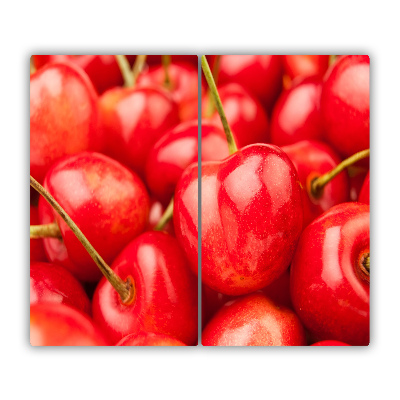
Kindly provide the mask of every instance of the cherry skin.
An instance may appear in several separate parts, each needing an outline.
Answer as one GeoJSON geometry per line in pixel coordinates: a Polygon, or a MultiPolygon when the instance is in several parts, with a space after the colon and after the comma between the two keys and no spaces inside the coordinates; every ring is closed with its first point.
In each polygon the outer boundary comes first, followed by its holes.
{"type": "Polygon", "coordinates": [[[148,154],[155,143],[166,131],[180,122],[178,106],[167,91],[154,88],[115,88],[106,92],[101,96],[99,104],[107,148],[107,154],[134,170],[143,178],[145,171],[145,165],[148,154]]]}
{"type": "Polygon", "coordinates": [[[194,65],[186,63],[171,63],[168,67],[168,73],[170,81],[170,86],[168,87],[164,86],[165,78],[165,69],[162,65],[151,66],[147,72],[141,74],[138,78],[137,85],[138,88],[145,87],[163,87],[169,91],[173,99],[177,104],[179,108],[180,121],[184,121],[197,118],[197,108],[190,107],[194,103],[197,107],[198,99],[198,69],[194,65]]]}
{"type": "Polygon", "coordinates": [[[296,168],[301,183],[303,187],[303,226],[305,227],[321,214],[337,204],[349,201],[349,186],[348,177],[346,171],[342,172],[325,185],[320,195],[316,196],[312,193],[311,186],[312,180],[325,174],[337,166],[341,161],[338,155],[327,145],[321,142],[304,140],[288,146],[283,146],[282,149],[289,157],[296,168]]]}
{"type": "MultiPolygon", "coordinates": [[[[30,239],[30,262],[36,261],[41,262],[39,261],[46,262],[47,260],[46,253],[45,253],[43,241],[42,239],[30,239]]],[[[39,218],[38,207],[30,205],[30,225],[40,225],[39,218]]]]}
{"type": "Polygon", "coordinates": [[[31,262],[30,267],[30,305],[35,304],[48,302],[69,305],[87,314],[91,314],[91,305],[88,297],[80,282],[66,269],[56,264],[40,262],[31,262]]]}
{"type": "Polygon", "coordinates": [[[321,112],[326,140],[345,158],[370,147],[369,134],[369,120],[370,116],[369,97],[369,57],[364,55],[346,55],[338,58],[328,71],[323,86],[321,96],[321,112]]]}
{"type": "Polygon", "coordinates": [[[108,281],[104,277],[100,282],[97,287],[92,300],[93,318],[107,335],[112,343],[116,343],[128,334],[137,334],[142,330],[171,336],[189,345],[194,345],[197,339],[197,282],[188,265],[183,253],[175,239],[164,232],[146,232],[131,242],[116,258],[111,267],[118,276],[124,280],[130,276],[134,282],[135,292],[133,301],[129,304],[123,304],[119,296],[108,281]]]}
{"type": "Polygon", "coordinates": [[[370,174],[369,170],[366,177],[360,191],[358,201],[361,203],[368,204],[369,206],[370,202],[370,174]]]}
{"type": "Polygon", "coordinates": [[[183,342],[179,340],[169,336],[161,334],[157,334],[150,332],[141,332],[137,334],[130,334],[126,336],[117,343],[116,346],[187,346],[183,342]]]}
{"type": "MultiPolygon", "coordinates": [[[[288,268],[282,275],[260,291],[270,299],[280,306],[284,306],[291,309],[293,308],[290,295],[290,274],[288,268]]],[[[202,325],[203,328],[222,306],[229,301],[239,298],[239,296],[231,296],[216,292],[202,283],[202,325]]]]}
{"type": "MultiPolygon", "coordinates": [[[[220,87],[218,90],[229,125],[235,137],[238,148],[251,144],[258,143],[269,143],[269,125],[268,118],[259,101],[241,86],[237,84],[228,84],[220,87]]],[[[210,100],[208,95],[205,95],[202,103],[203,113],[203,117],[207,118],[206,112],[208,108],[208,104],[210,100]]],[[[216,109],[210,119],[222,127],[220,118],[216,109]]]]}
{"type": "Polygon", "coordinates": [[[221,85],[229,83],[236,83],[241,85],[256,97],[257,97],[267,112],[271,112],[274,104],[282,88],[282,81],[283,69],[281,56],[277,55],[222,55],[220,58],[220,63],[218,79],[218,84],[221,85]]]}
{"type": "Polygon", "coordinates": [[[310,77],[312,76],[322,78],[327,70],[329,65],[329,55],[282,55],[283,61],[283,65],[285,74],[287,74],[291,80],[301,77],[301,78],[310,77]]]}
{"type": "Polygon", "coordinates": [[[98,105],[98,97],[88,77],[84,71],[70,64],[49,64],[30,76],[30,173],[41,184],[45,175],[52,164],[62,157],[87,150],[101,150],[102,140],[99,118],[98,105]]]}
{"type": "Polygon", "coordinates": [[[324,340],[326,341],[321,341],[311,344],[311,346],[350,346],[350,345],[340,341],[332,340],[324,340]]]}
{"type": "Polygon", "coordinates": [[[95,325],[89,316],[78,310],[65,304],[46,303],[30,305],[30,344],[33,346],[108,346],[110,344],[99,329],[95,325]]]}
{"type": "Polygon", "coordinates": [[[292,144],[302,140],[322,140],[323,134],[322,123],[320,113],[320,98],[322,86],[322,79],[313,77],[304,79],[296,83],[292,87],[281,94],[276,103],[272,113],[270,131],[271,143],[281,146],[292,144]]]}
{"type": "Polygon", "coordinates": [[[274,302],[264,295],[257,292],[248,295],[228,303],[218,312],[208,324],[202,333],[202,344],[205,346],[301,346],[306,345],[305,331],[300,321],[293,311],[285,307],[277,306],[274,302]]]}
{"type": "Polygon", "coordinates": [[[369,230],[369,206],[359,203],[343,203],[333,207],[310,224],[301,235],[291,267],[291,293],[294,309],[308,330],[319,340],[338,340],[353,345],[369,345],[369,275],[363,262],[369,254],[370,237],[369,230]]]}
{"type": "MultiPolygon", "coordinates": [[[[280,276],[289,265],[301,231],[303,219],[301,201],[301,188],[295,168],[285,153],[277,146],[260,144],[245,147],[221,162],[206,162],[202,164],[202,282],[218,292],[230,295],[246,294],[262,288],[271,283],[280,276]]],[[[174,223],[176,235],[189,260],[193,271],[197,273],[198,245],[198,168],[197,164],[192,164],[185,171],[176,187],[174,209],[174,223]]]]}
{"type": "Polygon", "coordinates": [[[33,58],[35,67],[38,69],[50,62],[68,62],[81,68],[86,72],[94,86],[98,94],[100,94],[113,87],[118,86],[122,86],[123,82],[123,78],[118,64],[114,55],[34,55],[33,58]]]}
{"type": "MultiPolygon", "coordinates": [[[[53,196],[82,231],[94,248],[99,251],[106,263],[111,263],[121,250],[135,237],[144,231],[147,224],[150,204],[149,196],[143,183],[136,174],[116,161],[102,154],[90,152],[86,152],[67,157],[54,164],[46,176],[44,186],[53,196]]],[[[56,221],[60,228],[62,240],[50,238],[44,239],[45,248],[49,259],[68,268],[75,276],[84,281],[95,281],[100,279],[101,274],[97,266],[72,231],[56,212],[52,210],[49,204],[41,196],[39,204],[41,223],[50,223],[56,221]]]]}
{"type": "MultiPolygon", "coordinates": [[[[167,132],[158,140],[149,154],[146,165],[146,182],[151,192],[165,205],[170,201],[174,193],[176,184],[187,166],[194,162],[198,162],[198,120],[183,122],[167,132]]],[[[221,160],[228,156],[229,152],[225,134],[220,126],[209,121],[203,121],[201,132],[201,155],[202,161],[221,160]]]]}

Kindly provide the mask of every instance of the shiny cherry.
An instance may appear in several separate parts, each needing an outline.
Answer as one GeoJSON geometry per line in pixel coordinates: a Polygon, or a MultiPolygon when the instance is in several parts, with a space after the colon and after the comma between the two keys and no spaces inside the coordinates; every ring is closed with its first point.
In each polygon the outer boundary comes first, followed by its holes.
{"type": "MultiPolygon", "coordinates": [[[[302,229],[301,187],[295,168],[286,154],[279,148],[272,145],[260,144],[245,147],[221,162],[206,162],[202,164],[201,180],[202,190],[202,282],[218,292],[231,295],[245,294],[264,287],[279,277],[289,265],[302,229]]],[[[197,272],[198,244],[198,167],[196,163],[187,168],[179,181],[175,192],[174,215],[175,232],[179,241],[191,263],[194,272],[197,272]]]]}
{"type": "Polygon", "coordinates": [[[369,206],[361,203],[343,203],[333,207],[310,224],[301,235],[291,267],[291,293],[294,309],[308,330],[319,340],[338,340],[353,345],[369,345],[369,274],[370,240],[369,223],[370,219],[369,206]]]}
{"type": "MultiPolygon", "coordinates": [[[[225,304],[229,301],[239,298],[239,296],[231,296],[220,293],[213,290],[204,284],[202,284],[202,326],[204,327],[208,322],[216,313],[225,304]]],[[[288,268],[282,275],[267,286],[261,289],[260,292],[261,292],[276,303],[292,309],[293,308],[290,295],[290,274],[288,268]]]]}
{"type": "Polygon", "coordinates": [[[141,332],[137,334],[130,334],[121,339],[115,346],[187,346],[183,342],[179,340],[169,336],[161,334],[157,334],[150,332],[141,332]]]}
{"type": "Polygon", "coordinates": [[[168,65],[168,69],[169,85],[164,84],[166,75],[165,69],[162,65],[151,66],[149,70],[139,76],[137,82],[137,88],[146,87],[163,87],[170,93],[173,99],[177,104],[179,108],[180,121],[184,121],[189,120],[197,117],[198,89],[198,68],[192,64],[182,63],[172,63],[168,65]],[[191,107],[194,103],[197,107],[191,107]]]}
{"type": "Polygon", "coordinates": [[[364,55],[346,55],[338,58],[328,71],[322,88],[321,99],[321,112],[326,140],[344,157],[348,157],[357,152],[366,149],[370,147],[369,134],[370,125],[369,86],[369,79],[370,61],[368,56],[364,55]]]}
{"type": "Polygon", "coordinates": [[[47,303],[30,305],[30,344],[33,346],[106,346],[110,344],[88,315],[74,308],[64,304],[47,303]]]}
{"type": "MultiPolygon", "coordinates": [[[[184,122],[165,133],[156,143],[148,155],[146,166],[146,182],[151,192],[160,200],[165,204],[169,202],[174,193],[176,185],[185,168],[194,162],[198,162],[198,119],[190,121],[184,122]]],[[[229,153],[225,135],[221,127],[215,123],[208,121],[203,121],[201,129],[201,159],[204,161],[217,160],[221,160],[227,157],[229,153]]]]}
{"type": "Polygon", "coordinates": [[[296,78],[303,78],[312,76],[322,78],[328,68],[330,55],[282,55],[283,63],[284,73],[292,80],[296,78]]]}
{"type": "Polygon", "coordinates": [[[63,156],[73,154],[87,150],[100,150],[102,145],[102,139],[99,121],[98,102],[98,97],[90,80],[83,70],[70,64],[49,64],[30,76],[30,172],[35,179],[42,183],[46,173],[52,164],[63,156]]]}
{"type": "Polygon", "coordinates": [[[33,58],[35,67],[38,69],[50,62],[64,62],[71,63],[81,68],[86,72],[94,86],[98,94],[102,94],[106,90],[116,86],[122,86],[123,80],[119,66],[114,55],[34,55],[33,58]]]}
{"type": "Polygon", "coordinates": [[[194,345],[197,339],[197,282],[188,265],[183,253],[175,239],[164,232],[145,232],[128,244],[115,260],[111,266],[113,270],[121,279],[125,280],[130,276],[134,286],[134,296],[130,303],[123,303],[118,294],[106,279],[102,279],[97,287],[92,301],[93,309],[93,318],[107,335],[112,343],[116,343],[129,334],[138,333],[142,330],[171,336],[189,345],[194,345]]]}
{"type": "Polygon", "coordinates": [[[282,88],[282,81],[283,69],[281,55],[221,55],[218,78],[218,85],[222,85],[228,83],[236,83],[242,86],[259,99],[259,100],[267,112],[271,112],[273,106],[282,88]]]}
{"type": "Polygon", "coordinates": [[[271,143],[281,146],[292,144],[302,140],[321,140],[323,136],[323,131],[320,113],[320,97],[322,85],[322,79],[314,77],[301,80],[280,95],[274,107],[271,119],[270,130],[270,137],[271,143]]]}
{"type": "Polygon", "coordinates": [[[283,306],[278,306],[271,300],[261,293],[256,292],[227,303],[213,318],[208,324],[202,333],[202,344],[205,346],[301,346],[306,345],[306,338],[304,329],[299,319],[293,311],[283,306]]]}
{"type": "MultiPolygon", "coordinates": [[[[238,148],[243,147],[249,144],[260,143],[269,143],[269,126],[268,117],[258,100],[240,85],[232,83],[219,87],[218,91],[220,96],[229,125],[235,137],[238,148]]],[[[216,109],[211,116],[207,115],[210,99],[209,95],[205,94],[202,104],[203,111],[203,117],[208,118],[222,127],[220,118],[216,109]]]]}
{"type": "MultiPolygon", "coordinates": [[[[121,250],[135,237],[144,231],[148,221],[149,205],[149,197],[144,185],[137,175],[116,161],[102,154],[90,152],[86,152],[67,157],[54,164],[46,176],[44,186],[55,198],[86,236],[91,244],[99,251],[106,262],[111,263],[121,250]]],[[[46,224],[56,221],[60,228],[62,239],[48,238],[44,240],[45,248],[49,259],[66,267],[78,278],[85,281],[94,281],[100,279],[101,273],[85,249],[78,240],[73,232],[41,196],[39,204],[41,223],[46,224]]]]}
{"type": "Polygon", "coordinates": [[[282,149],[289,157],[296,168],[303,189],[303,213],[304,217],[303,222],[304,227],[328,209],[337,204],[349,201],[349,186],[348,177],[346,171],[342,172],[325,185],[320,193],[314,194],[311,187],[312,181],[330,171],[338,165],[341,161],[338,155],[327,145],[321,142],[305,140],[288,146],[283,146],[282,149]]]}
{"type": "Polygon", "coordinates": [[[144,178],[146,160],[149,152],[155,143],[166,131],[179,123],[179,111],[178,106],[167,91],[154,88],[115,88],[106,92],[101,96],[99,104],[107,148],[107,154],[131,168],[144,178]]]}
{"type": "Polygon", "coordinates": [[[53,263],[35,262],[31,262],[30,267],[30,304],[46,303],[46,302],[66,304],[86,313],[91,314],[91,305],[88,297],[80,282],[66,269],[58,265],[53,263]]]}

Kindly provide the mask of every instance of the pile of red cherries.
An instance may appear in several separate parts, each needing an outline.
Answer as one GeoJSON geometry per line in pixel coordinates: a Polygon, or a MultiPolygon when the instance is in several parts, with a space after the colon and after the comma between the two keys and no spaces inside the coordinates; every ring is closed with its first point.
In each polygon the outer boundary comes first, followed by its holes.
{"type": "Polygon", "coordinates": [[[198,119],[198,56],[165,56],[61,55],[32,57],[30,87],[31,248],[30,259],[30,342],[36,346],[91,345],[150,346],[242,346],[369,345],[369,276],[370,272],[369,205],[369,56],[349,55],[226,55],[201,57],[201,136],[198,119]],[[201,338],[198,338],[198,279],[201,283],[201,338]]]}

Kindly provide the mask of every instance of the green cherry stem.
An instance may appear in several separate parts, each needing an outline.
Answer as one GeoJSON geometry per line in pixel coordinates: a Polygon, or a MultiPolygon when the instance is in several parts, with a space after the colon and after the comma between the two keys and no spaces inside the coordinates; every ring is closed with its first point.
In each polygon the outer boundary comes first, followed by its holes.
{"type": "Polygon", "coordinates": [[[338,56],[336,55],[331,55],[329,56],[329,60],[328,62],[329,66],[333,64],[336,60],[338,56]]]}
{"type": "MultiPolygon", "coordinates": [[[[216,55],[215,58],[212,72],[215,84],[217,87],[218,81],[220,62],[221,55],[216,55]]],[[[214,112],[215,108],[215,103],[210,97],[207,106],[206,115],[207,116],[205,117],[210,118],[214,112]]]]}
{"type": "Polygon", "coordinates": [[[73,232],[92,258],[103,274],[118,293],[123,303],[128,304],[134,299],[134,286],[131,280],[124,281],[117,275],[114,272],[107,264],[93,247],[83,233],[65,211],[48,191],[31,176],[30,177],[30,184],[38,193],[42,195],[45,199],[62,218],[73,232]]]}
{"type": "Polygon", "coordinates": [[[311,184],[311,193],[313,197],[317,198],[321,196],[324,186],[340,173],[347,168],[351,166],[355,163],[365,158],[369,157],[370,153],[370,149],[367,149],[356,153],[343,161],[330,171],[323,175],[319,177],[314,179],[311,184]]]}
{"type": "Polygon", "coordinates": [[[154,230],[159,231],[161,231],[172,217],[173,217],[173,213],[174,199],[172,198],[170,202],[164,212],[156,226],[155,225],[154,230]]]}
{"type": "Polygon", "coordinates": [[[171,84],[171,81],[169,73],[169,67],[171,63],[171,56],[169,55],[162,55],[162,64],[164,71],[165,74],[164,85],[166,88],[170,88],[171,84]]]}
{"type": "Polygon", "coordinates": [[[224,112],[222,103],[218,93],[216,85],[208,63],[204,54],[201,58],[202,69],[210,89],[211,93],[219,114],[224,130],[227,139],[229,151],[230,154],[237,152],[237,147],[232,133],[229,126],[226,116],[224,112]]]}
{"type": "Polygon", "coordinates": [[[118,64],[122,74],[124,82],[124,87],[133,87],[135,82],[132,71],[131,70],[130,65],[125,55],[115,55],[118,64]]]}
{"type": "Polygon", "coordinates": [[[61,239],[62,237],[61,232],[57,223],[55,222],[52,223],[40,225],[31,225],[30,228],[30,239],[52,238],[56,238],[61,239]]]}
{"type": "Polygon", "coordinates": [[[133,82],[132,87],[135,85],[138,78],[144,67],[147,57],[147,55],[137,55],[133,66],[132,69],[133,82]]]}

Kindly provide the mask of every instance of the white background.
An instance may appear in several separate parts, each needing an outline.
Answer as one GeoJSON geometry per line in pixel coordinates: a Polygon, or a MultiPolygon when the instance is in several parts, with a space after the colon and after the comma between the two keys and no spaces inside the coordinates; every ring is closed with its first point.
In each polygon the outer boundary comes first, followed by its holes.
{"type": "Polygon", "coordinates": [[[305,398],[309,399],[394,398],[398,395],[399,319],[400,251],[399,240],[399,161],[400,72],[398,13],[389,7],[395,2],[379,2],[380,8],[365,1],[287,1],[280,6],[260,1],[231,2],[203,1],[150,1],[144,6],[136,2],[38,1],[2,6],[0,29],[2,47],[0,68],[1,214],[0,241],[1,256],[0,303],[0,359],[1,371],[0,398],[67,399],[74,398],[111,399],[198,399],[305,398]],[[29,269],[28,205],[29,187],[29,56],[34,53],[91,54],[169,54],[180,53],[203,54],[256,53],[273,54],[368,54],[371,58],[371,202],[372,206],[371,235],[372,240],[371,345],[367,348],[173,348],[135,348],[73,349],[30,348],[29,343],[28,273],[29,269]]]}

